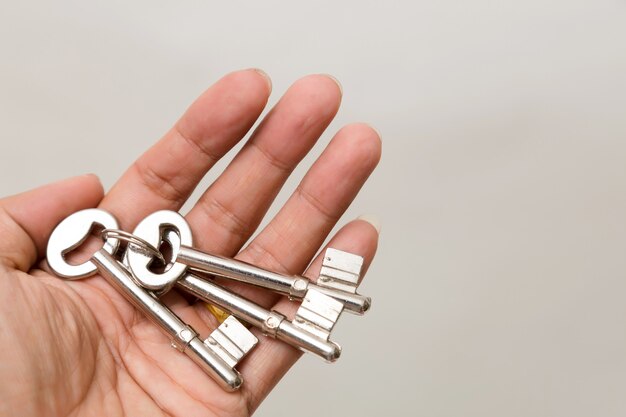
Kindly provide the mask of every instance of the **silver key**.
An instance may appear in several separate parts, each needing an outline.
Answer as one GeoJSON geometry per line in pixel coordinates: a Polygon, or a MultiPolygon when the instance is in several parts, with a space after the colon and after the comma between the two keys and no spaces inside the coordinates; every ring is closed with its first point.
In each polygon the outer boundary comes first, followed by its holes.
{"type": "MultiPolygon", "coordinates": [[[[192,233],[187,223],[181,215],[175,212],[165,210],[151,214],[139,224],[133,234],[158,245],[163,232],[167,233],[168,226],[178,234],[182,243],[175,252],[175,262],[170,272],[163,274],[154,274],[147,271],[137,278],[144,287],[154,289],[170,288],[186,265],[194,270],[266,288],[288,296],[292,299],[302,300],[309,290],[316,290],[341,302],[346,310],[354,313],[361,314],[368,310],[371,304],[371,298],[355,294],[363,261],[362,257],[332,248],[327,249],[317,284],[310,282],[307,278],[299,276],[289,276],[265,270],[241,261],[209,254],[192,248],[192,233]]],[[[140,269],[151,257],[133,257],[131,268],[135,265],[140,269]]]]}
{"type": "Polygon", "coordinates": [[[331,297],[344,304],[346,311],[358,314],[364,314],[371,306],[371,298],[356,294],[356,289],[363,260],[362,257],[335,249],[329,248],[325,253],[321,272],[317,284],[310,282],[306,277],[289,276],[269,271],[238,260],[225,258],[203,252],[188,246],[181,246],[176,255],[176,261],[186,265],[195,270],[269,289],[288,296],[292,299],[302,300],[309,290],[315,290],[331,297]]]}
{"type": "Polygon", "coordinates": [[[150,272],[150,265],[153,259],[150,255],[130,248],[126,254],[125,261],[138,283],[154,290],[165,291],[173,285],[207,302],[217,305],[238,318],[260,328],[265,334],[279,339],[299,348],[313,353],[332,363],[339,358],[341,351],[340,346],[329,340],[330,333],[344,307],[342,303],[314,289],[309,289],[304,296],[302,304],[296,313],[293,323],[289,321],[280,313],[265,309],[245,298],[234,294],[211,281],[185,271],[186,265],[176,262],[182,246],[191,247],[192,237],[190,229],[183,217],[178,213],[170,211],[160,211],[150,215],[140,222],[133,232],[134,235],[144,239],[152,245],[157,246],[164,240],[168,241],[172,247],[174,256],[172,265],[162,273],[150,272]]]}
{"type": "Polygon", "coordinates": [[[302,350],[310,352],[330,362],[336,361],[341,353],[341,347],[328,339],[333,326],[343,307],[341,303],[320,293],[311,290],[307,297],[311,297],[311,302],[315,304],[315,297],[323,297],[326,304],[324,309],[319,314],[314,312],[311,316],[318,315],[314,318],[302,315],[300,308],[293,323],[287,320],[285,316],[275,311],[270,311],[243,297],[234,294],[214,283],[190,273],[185,273],[176,283],[177,287],[209,303],[214,304],[240,319],[251,324],[260,329],[268,336],[276,338],[302,350]]]}
{"type": "Polygon", "coordinates": [[[54,230],[50,238],[47,249],[48,264],[56,274],[67,279],[83,278],[98,272],[113,286],[117,289],[136,307],[143,312],[170,337],[172,346],[186,354],[226,390],[231,391],[237,390],[243,382],[241,374],[232,367],[259,341],[239,323],[240,329],[233,323],[225,323],[213,332],[205,342],[200,340],[196,331],[185,323],[168,308],[159,301],[157,297],[135,283],[127,269],[112,256],[119,246],[119,239],[107,239],[103,247],[92,255],[91,259],[79,265],[72,265],[66,262],[65,255],[85,241],[94,225],[100,225],[107,229],[116,230],[119,224],[114,217],[105,211],[97,209],[88,209],[76,213],[63,220],[54,230]]]}

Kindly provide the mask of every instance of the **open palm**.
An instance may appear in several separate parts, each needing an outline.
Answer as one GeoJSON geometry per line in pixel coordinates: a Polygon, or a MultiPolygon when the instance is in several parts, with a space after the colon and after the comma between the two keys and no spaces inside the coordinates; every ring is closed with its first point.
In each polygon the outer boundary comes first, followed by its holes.
{"type": "MultiPolygon", "coordinates": [[[[138,159],[105,196],[97,177],[90,175],[73,178],[0,200],[0,411],[1,415],[31,416],[102,415],[249,416],[299,357],[301,352],[279,341],[256,334],[261,342],[238,367],[245,381],[240,391],[227,394],[189,359],[169,346],[168,339],[99,276],[68,282],[49,274],[41,258],[53,227],[68,215],[83,208],[100,207],[116,215],[123,230],[131,230],[145,215],[160,209],[179,210],[206,172],[249,131],[267,103],[272,86],[265,74],[254,69],[231,73],[209,88],[159,142],[138,159]]],[[[331,77],[315,75],[298,80],[272,109],[231,163],[186,215],[194,233],[195,246],[210,252],[241,259],[267,269],[290,274],[302,273],[308,265],[313,277],[322,260],[313,258],[332,229],[380,159],[380,137],[371,127],[363,124],[348,125],[339,131],[276,216],[242,251],[242,246],[250,238],[289,175],[330,123],[340,105],[341,89],[331,77]]],[[[368,222],[356,220],[343,227],[331,240],[331,246],[364,256],[366,268],[376,251],[378,232],[368,222]]],[[[202,303],[192,302],[173,290],[161,299],[204,337],[216,326],[217,322],[202,303]]],[[[290,315],[296,306],[281,296],[235,283],[224,284],[267,308],[273,308],[290,315]]]]}

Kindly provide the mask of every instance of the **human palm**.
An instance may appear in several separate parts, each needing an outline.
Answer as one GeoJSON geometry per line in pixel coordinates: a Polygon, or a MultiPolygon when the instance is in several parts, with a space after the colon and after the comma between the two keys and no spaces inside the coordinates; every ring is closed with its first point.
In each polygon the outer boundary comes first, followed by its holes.
{"type": "MultiPolygon", "coordinates": [[[[0,345],[2,349],[0,375],[0,414],[26,416],[103,415],[243,416],[250,415],[297,359],[301,352],[279,341],[262,336],[254,329],[261,342],[238,367],[245,381],[239,392],[226,393],[188,358],[170,347],[167,337],[99,276],[73,281],[62,280],[48,273],[43,257],[47,240],[54,226],[68,215],[83,208],[100,207],[114,214],[124,230],[131,230],[145,215],[160,209],[179,210],[206,172],[248,132],[266,104],[272,87],[267,77],[258,70],[245,70],[226,75],[202,95],[163,138],[139,158],[105,196],[96,176],[80,176],[0,200],[0,345]]],[[[240,259],[267,269],[290,274],[302,273],[308,265],[313,277],[322,260],[313,259],[333,227],[357,193],[380,159],[380,138],[367,124],[351,124],[338,132],[274,219],[243,249],[288,176],[329,124],[339,107],[341,90],[331,77],[315,75],[298,80],[267,115],[238,154],[185,217],[194,231],[194,245],[204,250],[240,259]]],[[[379,235],[369,222],[357,220],[345,225],[330,241],[331,246],[364,256],[366,267],[374,256],[379,235]]],[[[204,305],[172,290],[161,299],[204,337],[217,326],[216,320],[204,305]]],[[[267,308],[274,308],[289,315],[296,307],[282,296],[233,282],[223,282],[233,290],[267,308]]]]}

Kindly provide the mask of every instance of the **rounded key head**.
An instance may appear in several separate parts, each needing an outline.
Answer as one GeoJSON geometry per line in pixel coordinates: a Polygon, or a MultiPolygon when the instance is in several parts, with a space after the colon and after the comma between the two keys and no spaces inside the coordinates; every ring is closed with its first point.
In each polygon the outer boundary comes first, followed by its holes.
{"type": "MultiPolygon", "coordinates": [[[[82,244],[89,236],[94,226],[98,225],[110,229],[118,229],[118,223],[114,216],[103,210],[97,209],[87,209],[75,213],[63,220],[53,231],[50,237],[47,248],[47,260],[50,267],[57,275],[67,279],[77,279],[86,277],[94,274],[97,270],[96,265],[89,260],[79,265],[73,265],[66,262],[65,255],[82,244]]],[[[112,255],[119,246],[119,239],[107,239],[103,248],[112,255]]]]}
{"type": "Polygon", "coordinates": [[[173,257],[173,263],[162,273],[152,272],[149,267],[154,258],[144,251],[130,245],[127,251],[125,260],[138,284],[147,289],[165,291],[170,288],[186,272],[186,265],[175,262],[177,249],[180,245],[192,246],[192,232],[185,219],[177,212],[166,210],[162,210],[151,214],[141,221],[132,233],[143,239],[152,245],[158,248],[163,240],[167,240],[172,245],[173,257]]]}

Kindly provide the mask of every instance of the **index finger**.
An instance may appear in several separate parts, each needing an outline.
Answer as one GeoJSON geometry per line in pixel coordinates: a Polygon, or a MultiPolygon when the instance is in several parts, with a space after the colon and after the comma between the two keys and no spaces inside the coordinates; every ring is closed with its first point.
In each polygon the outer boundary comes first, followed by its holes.
{"type": "Polygon", "coordinates": [[[223,77],[198,98],[169,132],[158,142],[144,153],[123,175],[104,198],[100,207],[119,217],[120,225],[123,229],[131,228],[142,218],[154,211],[161,209],[178,210],[184,203],[208,170],[241,139],[252,126],[261,113],[267,102],[271,89],[271,83],[267,75],[259,70],[251,69],[232,73],[223,77]]]}

